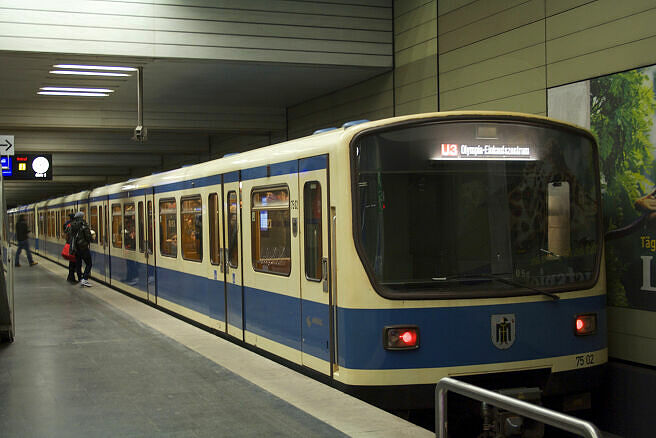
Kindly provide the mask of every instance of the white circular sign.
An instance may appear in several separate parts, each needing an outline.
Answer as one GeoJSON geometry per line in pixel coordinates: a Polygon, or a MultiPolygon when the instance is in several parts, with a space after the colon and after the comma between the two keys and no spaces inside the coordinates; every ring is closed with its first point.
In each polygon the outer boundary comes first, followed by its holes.
{"type": "Polygon", "coordinates": [[[34,159],[32,163],[32,167],[34,171],[34,172],[44,174],[42,173],[46,173],[49,168],[50,165],[48,159],[42,156],[39,156],[34,159]]]}

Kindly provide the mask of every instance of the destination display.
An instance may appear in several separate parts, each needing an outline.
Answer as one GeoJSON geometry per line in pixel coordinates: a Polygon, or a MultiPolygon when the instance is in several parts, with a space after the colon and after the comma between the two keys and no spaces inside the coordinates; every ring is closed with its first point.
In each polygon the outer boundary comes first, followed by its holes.
{"type": "Polygon", "coordinates": [[[441,143],[441,158],[470,158],[493,159],[511,159],[515,158],[524,159],[531,159],[531,145],[501,144],[463,144],[441,143]]]}

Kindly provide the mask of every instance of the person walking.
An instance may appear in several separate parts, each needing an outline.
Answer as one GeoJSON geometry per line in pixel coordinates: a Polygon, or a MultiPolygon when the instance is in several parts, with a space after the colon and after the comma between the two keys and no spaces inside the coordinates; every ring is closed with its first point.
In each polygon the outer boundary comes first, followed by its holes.
{"type": "Polygon", "coordinates": [[[33,261],[32,255],[29,247],[29,243],[28,236],[30,231],[26,222],[24,215],[20,215],[17,222],[16,227],[16,234],[18,247],[16,251],[15,258],[15,266],[20,268],[19,258],[21,251],[25,250],[28,261],[30,266],[33,266],[37,264],[37,262],[33,261]]]}
{"type": "Polygon", "coordinates": [[[81,286],[86,287],[91,287],[92,285],[88,280],[92,266],[92,259],[89,247],[92,238],[89,226],[84,219],[84,213],[80,211],[75,214],[74,219],[71,225],[72,246],[73,246],[77,258],[76,263],[76,270],[79,276],[80,274],[83,260],[85,264],[85,269],[80,282],[81,286]]]}
{"type": "MultiPolygon", "coordinates": [[[[78,271],[77,280],[76,277],[77,258],[76,256],[76,260],[69,260],[67,281],[76,285],[82,278],[81,271],[78,271]]],[[[75,216],[74,212],[69,214],[69,219],[64,225],[64,234],[66,239],[66,243],[70,245],[72,244],[72,239],[71,226],[75,216]]]]}

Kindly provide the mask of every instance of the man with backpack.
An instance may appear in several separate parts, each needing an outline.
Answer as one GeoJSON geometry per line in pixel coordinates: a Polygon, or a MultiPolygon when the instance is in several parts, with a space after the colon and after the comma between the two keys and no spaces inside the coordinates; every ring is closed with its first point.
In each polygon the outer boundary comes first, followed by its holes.
{"type": "MultiPolygon", "coordinates": [[[[82,278],[81,271],[77,271],[77,281],[75,276],[77,264],[77,257],[76,260],[69,260],[68,273],[67,281],[76,285],[82,278]]],[[[70,212],[69,216],[69,220],[64,224],[64,234],[66,239],[66,243],[72,246],[72,238],[71,227],[74,220],[75,214],[70,212]]]]}
{"type": "Polygon", "coordinates": [[[81,271],[82,261],[85,263],[85,269],[80,282],[81,286],[92,287],[88,280],[92,266],[92,259],[89,247],[89,245],[92,239],[91,235],[91,231],[88,224],[84,220],[84,213],[80,211],[75,214],[73,221],[70,226],[71,242],[72,251],[77,255],[76,265],[76,269],[78,276],[81,271]]]}

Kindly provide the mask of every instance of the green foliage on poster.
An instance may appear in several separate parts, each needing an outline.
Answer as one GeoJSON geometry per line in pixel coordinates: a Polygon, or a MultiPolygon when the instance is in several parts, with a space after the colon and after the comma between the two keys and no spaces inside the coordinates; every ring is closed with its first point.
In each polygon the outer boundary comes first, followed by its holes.
{"type": "MultiPolygon", "coordinates": [[[[653,156],[653,146],[649,139],[653,116],[656,106],[652,89],[648,84],[649,77],[638,70],[634,70],[590,80],[591,104],[591,129],[597,138],[599,148],[605,228],[608,231],[624,226],[633,221],[643,214],[635,208],[635,201],[653,190],[653,181],[656,181],[656,163],[653,156]]],[[[607,245],[606,258],[608,290],[608,300],[610,305],[628,305],[625,288],[621,278],[631,262],[626,255],[633,255],[636,245],[629,239],[623,238],[607,245]]]]}

